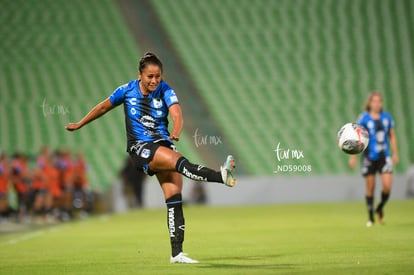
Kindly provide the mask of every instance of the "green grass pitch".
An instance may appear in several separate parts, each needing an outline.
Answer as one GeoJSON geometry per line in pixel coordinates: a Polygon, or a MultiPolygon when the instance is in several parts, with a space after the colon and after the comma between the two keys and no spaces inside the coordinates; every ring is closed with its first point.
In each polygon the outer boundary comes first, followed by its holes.
{"type": "Polygon", "coordinates": [[[169,265],[170,249],[165,209],[147,210],[140,210],[118,215],[97,216],[86,220],[40,228],[28,232],[1,234],[0,239],[0,274],[266,274],[285,273],[338,274],[414,274],[414,201],[390,201],[386,208],[386,224],[365,228],[366,216],[364,202],[328,203],[230,207],[205,207],[191,206],[185,207],[186,223],[185,252],[201,262],[195,265],[169,265]]]}

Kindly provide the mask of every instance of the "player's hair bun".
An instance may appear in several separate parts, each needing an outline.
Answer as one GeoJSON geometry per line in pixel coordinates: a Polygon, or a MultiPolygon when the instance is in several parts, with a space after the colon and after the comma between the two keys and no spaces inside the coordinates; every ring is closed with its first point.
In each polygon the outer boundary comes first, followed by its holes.
{"type": "Polygon", "coordinates": [[[146,58],[153,57],[156,55],[154,53],[150,52],[146,52],[143,57],[146,58]]]}
{"type": "Polygon", "coordinates": [[[161,70],[161,72],[163,68],[161,60],[153,53],[151,52],[147,52],[140,58],[139,62],[138,69],[141,74],[142,72],[148,64],[151,64],[159,66],[161,70]]]}

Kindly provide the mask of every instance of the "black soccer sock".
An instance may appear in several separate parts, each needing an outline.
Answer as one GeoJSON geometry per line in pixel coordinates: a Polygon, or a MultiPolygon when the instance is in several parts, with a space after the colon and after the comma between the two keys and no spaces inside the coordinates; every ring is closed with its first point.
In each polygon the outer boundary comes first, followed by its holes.
{"type": "Polygon", "coordinates": [[[369,216],[369,220],[373,222],[374,222],[374,197],[370,197],[366,196],[366,202],[369,216]]]}
{"type": "Polygon", "coordinates": [[[176,167],[176,171],[182,174],[188,178],[199,181],[205,181],[223,183],[223,180],[220,171],[216,171],[206,167],[199,165],[190,163],[185,157],[181,157],[177,162],[176,167]]]}
{"type": "Polygon", "coordinates": [[[183,214],[182,203],[182,198],[181,194],[176,194],[166,200],[167,210],[167,223],[169,231],[170,236],[170,240],[172,251],[172,256],[174,257],[183,251],[182,247],[184,240],[185,222],[183,214]]]}
{"type": "Polygon", "coordinates": [[[381,195],[381,200],[377,207],[376,211],[381,212],[382,212],[382,210],[384,206],[388,200],[390,195],[390,193],[386,193],[382,192],[381,195]]]}

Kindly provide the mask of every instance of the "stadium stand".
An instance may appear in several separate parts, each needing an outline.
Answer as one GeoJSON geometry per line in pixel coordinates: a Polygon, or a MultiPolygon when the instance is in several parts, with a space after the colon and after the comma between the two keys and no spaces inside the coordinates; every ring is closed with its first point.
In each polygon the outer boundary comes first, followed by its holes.
{"type": "Polygon", "coordinates": [[[379,90],[385,94],[385,108],[393,114],[397,124],[401,160],[400,171],[404,171],[413,155],[413,148],[408,146],[413,139],[412,123],[414,98],[412,92],[414,85],[412,79],[413,67],[412,28],[414,24],[412,14],[414,5],[408,1],[338,1],[326,0],[296,1],[284,0],[278,1],[266,0],[254,2],[247,0],[178,1],[159,1],[151,1],[199,88],[200,92],[223,130],[238,149],[239,160],[247,166],[250,173],[256,175],[271,174],[277,164],[311,164],[313,172],[321,174],[347,173],[347,157],[335,147],[336,132],[345,122],[354,121],[363,108],[367,94],[373,90],[379,90]],[[304,159],[278,162],[274,150],[279,142],[284,149],[303,150],[304,159]]]}
{"type": "MultiPolygon", "coordinates": [[[[44,143],[53,149],[65,147],[75,151],[80,150],[84,152],[90,166],[89,175],[92,187],[106,189],[115,178],[126,156],[124,120],[122,108],[118,108],[105,117],[78,132],[69,133],[63,129],[67,122],[79,120],[93,105],[107,97],[116,87],[136,77],[137,64],[141,51],[124,21],[115,1],[65,1],[44,0],[40,1],[1,1],[0,36],[2,43],[0,50],[0,91],[2,100],[0,102],[0,127],[1,133],[0,148],[11,154],[17,150],[35,155],[44,143]]],[[[184,136],[183,142],[191,143],[191,138],[184,136]]],[[[182,151],[187,150],[184,145],[182,151]]]]}
{"type": "Polygon", "coordinates": [[[122,24],[121,18],[111,1],[102,1],[99,6],[90,1],[1,1],[0,6],[4,12],[0,20],[2,27],[0,31],[2,41],[0,64],[3,72],[0,77],[2,100],[0,104],[2,110],[1,123],[1,148],[11,153],[16,149],[33,154],[45,143],[52,148],[66,147],[84,151],[91,165],[90,174],[93,183],[109,184],[104,179],[109,177],[108,173],[119,164],[124,140],[124,130],[121,123],[116,123],[122,120],[122,114],[118,112],[96,123],[95,127],[90,127],[78,133],[69,134],[63,129],[67,122],[80,119],[94,104],[103,99],[119,84],[119,79],[132,78],[136,61],[128,59],[128,54],[118,55],[118,51],[124,51],[135,57],[137,48],[131,40],[127,30],[122,24]]]}

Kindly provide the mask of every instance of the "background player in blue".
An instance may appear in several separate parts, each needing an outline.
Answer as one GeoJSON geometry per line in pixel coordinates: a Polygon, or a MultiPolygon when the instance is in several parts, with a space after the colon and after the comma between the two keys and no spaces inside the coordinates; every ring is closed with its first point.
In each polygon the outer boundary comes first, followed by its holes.
{"type": "MultiPolygon", "coordinates": [[[[368,228],[374,224],[374,199],[375,181],[376,173],[381,174],[382,188],[381,199],[375,210],[379,223],[383,223],[384,212],[383,209],[390,195],[392,184],[392,178],[393,164],[395,165],[399,162],[396,136],[394,128],[394,122],[392,116],[388,113],[383,111],[383,105],[381,93],[375,92],[369,95],[366,105],[366,111],[361,114],[357,122],[368,130],[370,139],[368,147],[362,154],[362,174],[365,178],[366,182],[366,200],[369,217],[367,224],[368,228]],[[391,150],[392,152],[392,160],[391,157],[391,150]]],[[[351,155],[348,165],[353,169],[356,165],[356,155],[351,155]]]]}
{"type": "Polygon", "coordinates": [[[182,207],[182,178],[181,174],[193,180],[202,181],[219,182],[231,187],[235,185],[236,181],[231,174],[235,164],[233,157],[229,155],[226,161],[219,171],[189,162],[186,158],[176,151],[172,141],[178,141],[183,125],[182,113],[176,94],[168,84],[162,80],[162,64],[158,57],[152,53],[147,53],[139,60],[138,73],[138,79],[121,86],[114,91],[111,96],[97,105],[83,118],[79,122],[67,124],[66,129],[70,131],[79,129],[88,123],[101,116],[122,103],[124,107],[127,137],[127,150],[137,168],[142,170],[150,175],[156,175],[163,191],[167,206],[167,220],[172,250],[171,263],[198,263],[183,253],[182,246],[184,239],[184,219],[182,207]],[[173,124],[171,134],[168,130],[168,114],[172,118],[173,124]]]}

